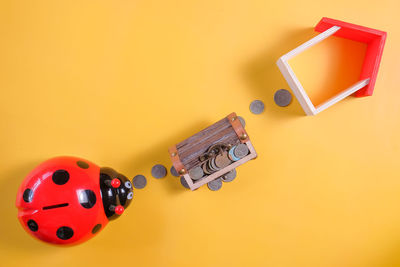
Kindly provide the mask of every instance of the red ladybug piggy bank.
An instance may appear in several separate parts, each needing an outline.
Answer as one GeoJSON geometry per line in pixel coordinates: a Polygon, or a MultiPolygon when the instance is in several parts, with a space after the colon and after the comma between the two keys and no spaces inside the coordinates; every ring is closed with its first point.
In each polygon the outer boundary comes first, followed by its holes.
{"type": "Polygon", "coordinates": [[[54,244],[77,244],[88,240],[105,227],[109,220],[117,219],[130,203],[133,197],[132,184],[126,177],[109,168],[102,168],[89,161],[74,157],[58,157],[46,161],[35,168],[25,179],[18,190],[16,202],[19,220],[27,232],[39,239],[54,244]]]}

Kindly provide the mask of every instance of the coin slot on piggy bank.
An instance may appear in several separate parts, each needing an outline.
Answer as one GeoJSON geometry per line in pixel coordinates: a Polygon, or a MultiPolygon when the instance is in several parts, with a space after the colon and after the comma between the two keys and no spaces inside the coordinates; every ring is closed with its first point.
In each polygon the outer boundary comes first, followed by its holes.
{"type": "Polygon", "coordinates": [[[234,113],[231,114],[219,121],[203,130],[170,148],[169,152],[174,167],[177,171],[184,179],[188,187],[193,191],[203,185],[207,184],[210,190],[215,191],[221,188],[223,182],[231,182],[236,176],[236,172],[235,168],[243,164],[252,159],[255,159],[257,155],[253,146],[244,128],[244,120],[234,113]]]}

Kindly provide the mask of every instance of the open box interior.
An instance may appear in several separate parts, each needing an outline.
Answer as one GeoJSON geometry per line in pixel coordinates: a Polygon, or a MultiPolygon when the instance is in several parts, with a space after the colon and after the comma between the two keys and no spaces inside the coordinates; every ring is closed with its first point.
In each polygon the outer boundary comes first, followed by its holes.
{"type": "MultiPolygon", "coordinates": [[[[276,62],[278,66],[300,104],[307,115],[314,115],[320,112],[352,94],[359,97],[372,95],[377,75],[386,37],[386,33],[378,30],[327,18],[323,18],[315,28],[316,31],[323,32],[284,55],[276,62]],[[313,47],[333,35],[339,37],[366,45],[359,53],[365,52],[358,81],[343,90],[337,92],[325,101],[315,106],[299,80],[292,67],[288,62],[305,51],[313,47]]],[[[314,74],[318,76],[318,71],[314,74]]]]}

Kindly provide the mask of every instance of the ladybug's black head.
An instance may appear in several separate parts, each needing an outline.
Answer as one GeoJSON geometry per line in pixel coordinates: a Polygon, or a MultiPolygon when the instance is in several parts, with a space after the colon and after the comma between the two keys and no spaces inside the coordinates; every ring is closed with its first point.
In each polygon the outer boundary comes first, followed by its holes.
{"type": "Polygon", "coordinates": [[[130,181],[124,175],[120,174],[111,168],[106,167],[100,169],[100,186],[103,204],[105,213],[108,219],[111,220],[118,218],[129,205],[133,196],[132,185],[130,181]]]}

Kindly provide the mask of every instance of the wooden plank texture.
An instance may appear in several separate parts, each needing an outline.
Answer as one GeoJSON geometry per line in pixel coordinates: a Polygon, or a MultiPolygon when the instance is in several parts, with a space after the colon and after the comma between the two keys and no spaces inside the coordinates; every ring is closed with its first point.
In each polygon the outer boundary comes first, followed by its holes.
{"type": "Polygon", "coordinates": [[[221,120],[192,136],[181,142],[176,145],[180,159],[185,167],[186,170],[189,170],[196,166],[200,165],[199,156],[206,152],[209,147],[217,143],[225,143],[235,145],[241,142],[240,141],[236,133],[227,118],[221,120]]]}

